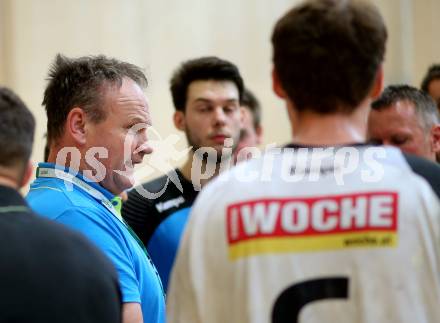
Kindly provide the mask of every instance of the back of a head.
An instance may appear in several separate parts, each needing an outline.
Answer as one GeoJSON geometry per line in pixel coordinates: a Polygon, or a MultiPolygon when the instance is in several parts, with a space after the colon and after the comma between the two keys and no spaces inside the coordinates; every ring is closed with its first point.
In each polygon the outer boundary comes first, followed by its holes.
{"type": "Polygon", "coordinates": [[[183,62],[175,71],[170,81],[170,88],[173,100],[174,106],[177,111],[184,111],[187,97],[187,91],[190,84],[195,81],[206,81],[210,80],[221,81],[229,81],[234,83],[238,90],[240,101],[242,98],[244,86],[243,80],[237,67],[231,62],[215,57],[203,57],[183,62]]]}
{"type": "Polygon", "coordinates": [[[63,132],[65,123],[70,110],[76,107],[81,107],[92,121],[97,123],[105,119],[106,115],[106,111],[100,107],[107,86],[121,86],[124,78],[129,78],[142,87],[147,87],[147,80],[142,70],[135,65],[104,56],[88,56],[77,58],[68,58],[62,55],[58,54],[50,68],[48,79],[48,83],[44,93],[43,105],[45,106],[48,120],[47,127],[47,139],[51,142],[60,138],[63,132]]]}
{"type": "Polygon", "coordinates": [[[384,57],[387,34],[386,27],[380,14],[374,6],[365,2],[346,0],[311,0],[293,8],[279,20],[275,27],[272,37],[274,67],[283,89],[298,111],[309,109],[322,114],[339,112],[349,113],[355,109],[367,96],[372,87],[384,57]]]}
{"type": "Polygon", "coordinates": [[[255,96],[250,90],[246,88],[243,93],[243,96],[241,101],[241,105],[246,108],[252,113],[253,119],[253,124],[255,129],[259,127],[261,124],[261,108],[260,104],[258,100],[255,96]]]}
{"type": "Polygon", "coordinates": [[[430,82],[436,79],[440,79],[440,64],[434,64],[430,66],[421,84],[421,90],[427,93],[429,92],[429,86],[430,82]]]}
{"type": "Polygon", "coordinates": [[[432,126],[440,123],[440,116],[435,102],[428,94],[412,86],[406,85],[391,85],[386,88],[376,100],[372,103],[371,108],[374,110],[381,110],[386,109],[401,101],[411,102],[419,119],[421,125],[425,131],[429,132],[432,126]]]}
{"type": "Polygon", "coordinates": [[[0,87],[0,167],[5,168],[14,168],[23,171],[31,155],[34,137],[35,125],[35,120],[32,114],[20,98],[9,89],[4,87],[0,87]]]}

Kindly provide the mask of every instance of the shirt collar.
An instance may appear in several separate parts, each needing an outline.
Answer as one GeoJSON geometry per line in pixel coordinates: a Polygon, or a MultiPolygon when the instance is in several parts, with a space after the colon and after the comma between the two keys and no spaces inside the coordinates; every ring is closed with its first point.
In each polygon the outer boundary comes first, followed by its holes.
{"type": "Polygon", "coordinates": [[[290,143],[284,146],[284,148],[297,148],[295,149],[302,148],[336,148],[336,149],[340,148],[353,147],[357,148],[368,147],[373,145],[375,144],[368,142],[364,142],[366,143],[348,143],[344,145],[307,145],[296,143],[290,143]]]}
{"type": "Polygon", "coordinates": [[[27,208],[27,204],[23,197],[21,196],[19,192],[11,187],[0,185],[0,206],[26,206],[27,208]]]}
{"type": "MultiPolygon", "coordinates": [[[[97,183],[83,175],[81,172],[76,173],[76,172],[67,167],[63,167],[59,165],[52,163],[43,162],[38,164],[39,169],[40,168],[49,168],[61,170],[77,178],[91,186],[93,188],[97,190],[101,193],[109,200],[113,199],[115,195],[97,183]]],[[[37,178],[38,176],[38,170],[37,172],[37,178]]]]}

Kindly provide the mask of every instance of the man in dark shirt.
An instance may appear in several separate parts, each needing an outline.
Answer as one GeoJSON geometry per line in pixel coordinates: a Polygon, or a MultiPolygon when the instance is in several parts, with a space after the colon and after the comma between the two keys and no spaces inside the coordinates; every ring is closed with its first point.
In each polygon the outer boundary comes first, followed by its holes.
{"type": "Polygon", "coordinates": [[[0,246],[0,289],[2,293],[0,303],[0,322],[69,322],[73,323],[84,322],[121,322],[121,301],[117,275],[112,265],[103,254],[94,247],[83,237],[62,226],[34,215],[17,190],[27,183],[32,174],[32,165],[29,160],[32,148],[35,125],[34,118],[23,102],[10,90],[0,86],[0,172],[0,235],[2,239],[0,246]]]}
{"type": "Polygon", "coordinates": [[[200,189],[222,170],[232,166],[232,155],[238,145],[243,116],[240,104],[243,94],[243,81],[237,67],[230,62],[214,57],[203,57],[184,62],[175,72],[171,80],[171,91],[175,108],[174,123],[176,128],[185,132],[191,150],[188,159],[182,167],[130,191],[127,202],[123,204],[122,215],[144,243],[158,271],[165,289],[168,283],[168,277],[170,273],[189,211],[200,189]],[[180,184],[180,188],[174,184],[180,184]]]}

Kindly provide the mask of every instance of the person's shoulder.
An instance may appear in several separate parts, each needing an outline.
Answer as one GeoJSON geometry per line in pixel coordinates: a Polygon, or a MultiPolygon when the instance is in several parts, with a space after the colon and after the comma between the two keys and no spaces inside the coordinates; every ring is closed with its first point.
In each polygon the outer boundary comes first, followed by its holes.
{"type": "Polygon", "coordinates": [[[40,215],[56,221],[62,214],[68,213],[83,212],[94,214],[102,211],[101,204],[88,194],[75,186],[54,181],[51,185],[46,185],[39,183],[35,186],[35,182],[31,184],[30,189],[26,197],[26,201],[35,212],[40,215]]]}
{"type": "Polygon", "coordinates": [[[222,187],[233,187],[237,188],[243,184],[247,186],[260,181],[263,175],[268,172],[276,171],[277,169],[273,166],[278,163],[279,154],[271,150],[269,150],[249,160],[239,162],[239,163],[233,166],[228,170],[221,173],[204,187],[201,192],[220,189],[222,187]]]}
{"type": "Polygon", "coordinates": [[[143,183],[139,186],[152,193],[157,193],[161,191],[166,186],[168,181],[169,181],[169,177],[167,173],[164,175],[160,176],[149,181],[143,183]]]}
{"type": "Polygon", "coordinates": [[[157,200],[153,196],[162,190],[165,186],[167,182],[167,176],[165,175],[143,183],[139,185],[134,187],[127,192],[127,200],[122,204],[122,209],[123,215],[129,211],[134,208],[135,210],[139,209],[154,208],[154,204],[157,200]]]}
{"type": "Polygon", "coordinates": [[[39,250],[46,253],[45,257],[49,256],[53,258],[58,259],[59,269],[68,272],[75,273],[81,276],[86,275],[91,278],[94,285],[98,284],[98,280],[102,282],[106,280],[108,284],[117,284],[118,279],[116,271],[113,264],[106,255],[85,236],[81,233],[71,229],[63,225],[43,218],[39,218],[35,216],[33,221],[34,231],[38,230],[40,234],[36,239],[40,240],[47,241],[48,245],[44,250],[39,250]]]}
{"type": "Polygon", "coordinates": [[[37,215],[34,212],[30,211],[22,216],[22,220],[19,224],[20,229],[27,239],[32,239],[36,242],[47,242],[48,244],[58,246],[54,250],[62,254],[67,252],[75,254],[75,256],[80,258],[101,257],[102,253],[82,234],[69,228],[64,225],[37,215]]]}
{"type": "Polygon", "coordinates": [[[60,223],[35,216],[33,222],[34,230],[38,230],[40,232],[40,236],[49,241],[53,246],[53,244],[57,245],[58,254],[69,255],[65,261],[70,263],[72,265],[79,262],[88,262],[105,269],[106,270],[116,277],[114,266],[98,247],[89,240],[89,238],[79,231],[70,228],[60,223]]]}
{"type": "Polygon", "coordinates": [[[57,179],[49,178],[36,178],[30,185],[29,191],[26,197],[27,199],[31,199],[40,202],[44,201],[48,199],[53,199],[54,202],[60,199],[64,202],[69,200],[69,196],[68,193],[74,192],[74,188],[72,184],[70,189],[66,186],[64,186],[63,182],[57,179]]]}
{"type": "Polygon", "coordinates": [[[426,180],[429,184],[438,197],[440,198],[440,166],[436,163],[430,161],[426,159],[422,158],[409,154],[403,154],[403,155],[409,166],[413,172],[426,180]]]}
{"type": "Polygon", "coordinates": [[[44,207],[48,205],[52,208],[65,207],[76,204],[81,199],[82,195],[80,191],[75,186],[63,183],[63,182],[56,179],[37,179],[31,183],[28,194],[26,196],[26,200],[36,208],[44,207]]]}
{"type": "Polygon", "coordinates": [[[261,180],[261,176],[264,171],[264,163],[262,155],[261,157],[241,162],[234,166],[230,169],[221,173],[206,184],[198,195],[196,201],[199,206],[200,203],[215,204],[226,197],[237,196],[237,194],[241,194],[246,192],[247,188],[257,185],[261,180]]]}
{"type": "Polygon", "coordinates": [[[75,206],[66,208],[53,220],[83,234],[93,241],[102,241],[97,245],[104,244],[109,240],[107,239],[116,240],[125,235],[124,224],[116,215],[112,213],[105,207],[101,205],[101,207],[79,207],[75,206]]]}
{"type": "Polygon", "coordinates": [[[63,241],[68,243],[82,241],[84,236],[68,228],[64,225],[50,219],[42,217],[31,211],[30,212],[26,222],[21,224],[24,226],[27,226],[34,229],[39,235],[49,237],[52,241],[63,242],[63,241]]]}
{"type": "MultiPolygon", "coordinates": [[[[134,187],[127,192],[128,199],[123,205],[123,209],[127,209],[129,206],[145,208],[150,206],[154,208],[156,204],[182,194],[182,193],[176,185],[176,183],[183,187],[184,190],[188,190],[188,185],[187,181],[183,176],[178,169],[175,169],[164,175],[143,183],[140,185],[134,187]]],[[[193,189],[191,186],[191,192],[185,192],[188,194],[193,193],[193,189]]]]}
{"type": "Polygon", "coordinates": [[[115,268],[108,258],[100,251],[83,235],[53,221],[38,216],[29,210],[21,212],[15,212],[5,221],[0,221],[0,229],[7,243],[0,245],[0,254],[9,266],[2,266],[2,277],[6,277],[14,287],[8,294],[8,287],[5,287],[5,295],[17,295],[24,292],[23,299],[23,305],[33,301],[43,306],[47,305],[47,296],[57,296],[52,301],[55,310],[64,302],[62,296],[67,293],[71,304],[85,304],[93,300],[96,295],[103,295],[102,304],[106,304],[106,310],[110,310],[114,315],[119,306],[120,298],[118,278],[115,268]],[[36,278],[38,283],[34,284],[36,278]]]}
{"type": "Polygon", "coordinates": [[[152,196],[162,191],[167,184],[168,175],[164,175],[145,182],[130,189],[127,193],[128,200],[125,202],[132,202],[146,204],[151,204],[154,200],[150,195],[152,196]]]}

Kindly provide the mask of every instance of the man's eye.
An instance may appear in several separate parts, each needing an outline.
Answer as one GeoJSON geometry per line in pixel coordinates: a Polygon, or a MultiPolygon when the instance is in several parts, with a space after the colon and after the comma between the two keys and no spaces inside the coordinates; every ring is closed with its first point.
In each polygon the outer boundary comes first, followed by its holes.
{"type": "Polygon", "coordinates": [[[383,145],[383,141],[381,139],[377,138],[370,138],[368,141],[369,144],[374,145],[383,145]]]}
{"type": "Polygon", "coordinates": [[[407,137],[393,137],[392,140],[391,140],[394,145],[402,145],[408,142],[409,138],[407,137]]]}
{"type": "Polygon", "coordinates": [[[203,112],[208,112],[212,109],[211,108],[210,106],[200,106],[198,109],[198,111],[203,112]]]}
{"type": "Polygon", "coordinates": [[[130,130],[134,128],[136,125],[136,123],[131,123],[133,124],[129,124],[126,126],[125,127],[126,130],[130,130]]]}
{"type": "Polygon", "coordinates": [[[235,109],[236,111],[238,107],[235,105],[228,105],[224,107],[223,110],[227,113],[231,113],[235,111],[235,109]]]}

